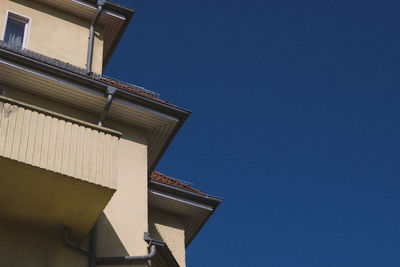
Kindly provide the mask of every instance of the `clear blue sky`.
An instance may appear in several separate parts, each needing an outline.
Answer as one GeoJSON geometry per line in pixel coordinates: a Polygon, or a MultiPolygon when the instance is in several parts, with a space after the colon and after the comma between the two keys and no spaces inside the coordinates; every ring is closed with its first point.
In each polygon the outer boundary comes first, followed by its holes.
{"type": "Polygon", "coordinates": [[[191,267],[216,266],[320,267],[333,266],[343,267],[400,266],[400,120],[400,2],[396,0],[326,0],[312,1],[282,0],[276,1],[254,0],[245,1],[225,0],[188,1],[184,0],[118,0],[137,10],[105,73],[111,76],[140,85],[160,93],[162,99],[194,111],[172,143],[157,169],[175,177],[194,182],[196,187],[208,193],[224,197],[224,201],[189,247],[187,253],[187,264],[191,267]]]}

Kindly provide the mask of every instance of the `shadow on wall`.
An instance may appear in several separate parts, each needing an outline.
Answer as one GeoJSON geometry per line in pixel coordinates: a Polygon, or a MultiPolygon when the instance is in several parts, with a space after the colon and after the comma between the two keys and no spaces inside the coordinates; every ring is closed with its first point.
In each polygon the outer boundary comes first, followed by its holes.
{"type": "Polygon", "coordinates": [[[162,235],[158,230],[156,224],[161,225],[162,225],[171,229],[177,229],[183,231],[184,231],[184,226],[183,219],[176,215],[156,208],[152,208],[150,209],[149,210],[149,227],[150,235],[152,238],[166,242],[166,240],[163,240],[162,235]]]}
{"type": "MultiPolygon", "coordinates": [[[[97,257],[103,257],[124,256],[129,256],[128,252],[121,241],[107,217],[103,212],[98,219],[98,228],[97,251],[97,257]]],[[[100,266],[122,266],[120,267],[127,266],[125,267],[133,266],[132,263],[125,263],[127,264],[120,263],[116,264],[103,265],[100,266]]],[[[135,262],[134,266],[143,267],[147,267],[149,266],[146,261],[141,262],[135,262]]],[[[154,267],[153,263],[151,266],[154,267]]]]}
{"type": "MultiPolygon", "coordinates": [[[[152,239],[163,241],[162,240],[161,236],[155,225],[155,222],[153,221],[151,222],[149,222],[149,233],[152,239]]],[[[168,265],[164,259],[160,254],[158,252],[152,261],[152,267],[168,267],[168,265]]]]}
{"type": "Polygon", "coordinates": [[[78,266],[88,266],[88,258],[85,256],[66,246],[63,241],[62,233],[56,234],[45,231],[34,229],[29,225],[19,224],[15,222],[7,222],[1,218],[0,223],[0,266],[14,267],[18,267],[22,266],[27,267],[35,267],[39,266],[44,267],[51,267],[55,266],[59,267],[78,266]]]}
{"type": "MultiPolygon", "coordinates": [[[[181,266],[185,266],[185,258],[184,235],[184,219],[177,215],[155,208],[151,208],[149,211],[149,230],[150,236],[154,239],[162,241],[166,243],[169,249],[177,261],[181,266]]],[[[160,257],[156,257],[154,261],[156,264],[153,266],[162,267],[167,266],[164,260],[160,257]]]]}
{"type": "Polygon", "coordinates": [[[118,235],[115,231],[113,227],[107,217],[103,212],[98,219],[98,229],[97,252],[97,257],[108,256],[119,256],[128,255],[128,252],[124,246],[118,235]]]}

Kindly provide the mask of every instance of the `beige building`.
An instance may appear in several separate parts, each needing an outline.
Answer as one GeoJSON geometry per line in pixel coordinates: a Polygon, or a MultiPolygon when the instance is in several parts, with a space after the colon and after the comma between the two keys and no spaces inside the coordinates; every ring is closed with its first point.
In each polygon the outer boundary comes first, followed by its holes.
{"type": "Polygon", "coordinates": [[[46,267],[81,266],[185,266],[185,250],[222,200],[204,193],[183,182],[155,171],[158,162],[191,112],[164,101],[155,92],[102,75],[104,69],[134,13],[133,9],[105,0],[0,0],[0,262],[0,266],[42,266],[46,267]]]}

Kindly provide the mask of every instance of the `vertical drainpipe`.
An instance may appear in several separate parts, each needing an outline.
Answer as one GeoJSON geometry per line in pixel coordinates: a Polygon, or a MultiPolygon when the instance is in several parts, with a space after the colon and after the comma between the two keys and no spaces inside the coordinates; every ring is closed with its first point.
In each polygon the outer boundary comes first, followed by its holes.
{"type": "Polygon", "coordinates": [[[116,93],[117,89],[117,88],[110,86],[108,86],[106,91],[107,97],[106,105],[105,106],[101,114],[99,119],[98,126],[103,126],[103,122],[109,110],[110,109],[114,94],[116,93]]]}
{"type": "Polygon", "coordinates": [[[103,5],[105,4],[107,0],[98,0],[97,3],[97,11],[90,25],[89,40],[87,57],[86,68],[87,73],[90,74],[92,71],[92,63],[93,53],[94,35],[94,31],[95,25],[97,22],[100,16],[103,9],[103,5]]]}
{"type": "Polygon", "coordinates": [[[98,226],[98,222],[97,220],[93,227],[90,234],[90,251],[89,262],[90,260],[89,266],[92,267],[96,267],[97,247],[97,238],[98,226]]]}
{"type": "MultiPolygon", "coordinates": [[[[107,0],[97,0],[97,10],[95,15],[90,25],[89,32],[89,38],[86,68],[88,74],[92,74],[92,60],[93,56],[94,34],[94,29],[103,9],[103,5],[105,4],[107,0]]],[[[97,220],[91,231],[90,238],[90,258],[89,263],[90,267],[96,267],[96,261],[97,241],[98,223],[97,220]]],[[[111,105],[113,95],[117,89],[113,90],[109,87],[107,87],[107,103],[105,108],[101,115],[100,114],[99,126],[102,126],[103,121],[107,112],[111,105]]]]}
{"type": "MultiPolygon", "coordinates": [[[[90,247],[89,262],[89,266],[92,267],[96,267],[97,251],[97,247],[98,225],[98,221],[96,221],[91,231],[90,236],[90,247]]],[[[107,97],[107,101],[105,106],[101,114],[99,119],[98,126],[103,126],[103,122],[111,106],[112,101],[113,97],[117,90],[117,88],[110,86],[108,86],[106,90],[107,97]]]]}

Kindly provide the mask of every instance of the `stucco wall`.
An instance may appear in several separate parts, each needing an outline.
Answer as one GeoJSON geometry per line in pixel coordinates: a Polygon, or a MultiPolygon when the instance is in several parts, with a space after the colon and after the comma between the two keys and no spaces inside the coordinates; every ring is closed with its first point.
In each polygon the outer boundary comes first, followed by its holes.
{"type": "MultiPolygon", "coordinates": [[[[148,246],[142,237],[148,230],[147,179],[147,133],[134,127],[106,119],[105,126],[123,133],[118,145],[117,160],[117,190],[105,209],[99,221],[98,242],[98,256],[144,255],[148,253],[148,246]]],[[[89,21],[85,21],[75,17],[43,6],[29,0],[0,0],[0,38],[3,37],[7,10],[31,18],[29,38],[27,48],[34,51],[85,68],[89,28],[89,21]]],[[[50,266],[54,267],[73,266],[79,267],[88,265],[87,258],[65,246],[62,241],[62,234],[57,230],[41,232],[27,224],[20,226],[4,224],[0,228],[0,258],[7,263],[3,266],[50,266]]],[[[21,90],[5,87],[7,91],[6,96],[24,102],[85,121],[96,124],[100,115],[91,113],[71,106],[27,93],[21,90]]],[[[97,32],[94,47],[93,71],[101,73],[103,48],[102,29],[96,27],[97,32]]],[[[132,266],[146,266],[148,263],[139,263],[132,266]]]]}
{"type": "MultiPolygon", "coordinates": [[[[114,129],[118,129],[124,134],[119,143],[118,164],[118,173],[117,190],[104,212],[107,224],[110,224],[123,245],[128,255],[143,255],[148,253],[147,244],[144,240],[144,232],[148,232],[147,175],[147,148],[146,133],[131,127],[121,125],[115,122],[108,122],[106,126],[114,129]]],[[[105,237],[99,236],[99,255],[106,256],[112,256],[109,254],[117,254],[120,249],[118,246],[110,246],[109,240],[105,237]]]]}
{"type": "Polygon", "coordinates": [[[149,228],[150,234],[153,238],[161,240],[165,242],[177,261],[181,267],[185,267],[185,243],[184,222],[183,218],[173,214],[163,211],[159,209],[155,209],[151,208],[149,211],[149,228]]]}
{"type": "Polygon", "coordinates": [[[72,250],[65,246],[62,241],[62,236],[47,232],[41,232],[31,228],[14,224],[10,224],[1,220],[0,223],[0,257],[1,261],[0,266],[15,267],[38,267],[68,267],[72,266],[81,267],[88,267],[88,261],[87,257],[72,250]]]}
{"type": "MultiPolygon", "coordinates": [[[[98,246],[98,256],[113,256],[136,255],[143,255],[148,253],[148,246],[144,239],[144,232],[148,232],[147,176],[147,132],[128,125],[106,119],[105,124],[106,127],[122,132],[122,136],[119,141],[117,159],[117,190],[111,200],[106,207],[99,221],[98,246]]],[[[100,114],[92,114],[79,109],[13,88],[6,87],[6,96],[24,102],[41,107],[82,120],[93,123],[97,122],[100,114]]],[[[55,232],[45,234],[52,237],[42,239],[44,243],[51,242],[45,246],[52,244],[56,247],[60,240],[53,236],[58,234],[55,232]]],[[[75,262],[75,257],[81,258],[79,253],[73,251],[64,259],[73,258],[71,262],[75,262]]],[[[7,238],[18,240],[24,238],[16,232],[7,238]]],[[[36,242],[37,238],[41,240],[40,234],[33,231],[32,234],[36,237],[32,239],[32,243],[36,242]]],[[[67,266],[87,266],[87,264],[74,263],[67,266]]],[[[30,255],[22,246],[19,253],[30,255]]],[[[0,238],[0,248],[8,246],[0,238]]],[[[132,266],[147,266],[147,263],[138,263],[132,266]]],[[[43,265],[35,266],[65,266],[55,264],[43,265]]],[[[35,251],[36,254],[46,257],[42,252],[35,251]]],[[[14,266],[25,266],[22,264],[18,264],[14,266]]],[[[30,242],[27,246],[34,246],[30,242]]]]}
{"type": "MultiPolygon", "coordinates": [[[[0,0],[0,38],[3,38],[7,11],[10,11],[31,19],[30,26],[29,37],[27,45],[28,49],[72,64],[80,67],[85,68],[88,46],[89,27],[90,22],[62,12],[47,7],[31,1],[23,0],[0,0]]],[[[96,26],[93,60],[93,72],[102,73],[103,42],[103,38],[102,34],[103,30],[100,26],[96,26]]]]}

